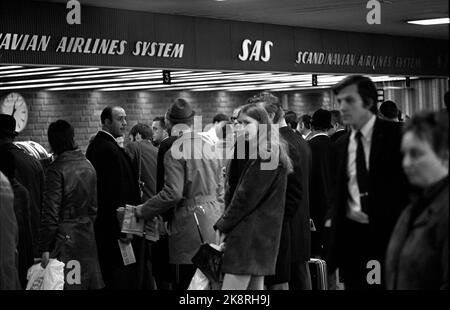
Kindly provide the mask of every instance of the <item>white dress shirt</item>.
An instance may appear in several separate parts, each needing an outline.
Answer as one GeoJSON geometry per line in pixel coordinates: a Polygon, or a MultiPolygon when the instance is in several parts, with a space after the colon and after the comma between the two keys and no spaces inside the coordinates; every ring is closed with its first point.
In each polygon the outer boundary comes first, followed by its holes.
{"type": "MultiPolygon", "coordinates": [[[[365,224],[369,223],[368,215],[361,210],[360,198],[360,194],[357,182],[356,160],[357,144],[355,137],[357,130],[352,129],[351,134],[349,139],[348,152],[347,173],[349,178],[348,187],[349,195],[348,202],[347,217],[352,220],[365,224]]],[[[368,172],[370,171],[369,162],[373,130],[376,118],[374,114],[365,125],[360,130],[362,135],[361,139],[364,150],[366,167],[368,172]]]]}

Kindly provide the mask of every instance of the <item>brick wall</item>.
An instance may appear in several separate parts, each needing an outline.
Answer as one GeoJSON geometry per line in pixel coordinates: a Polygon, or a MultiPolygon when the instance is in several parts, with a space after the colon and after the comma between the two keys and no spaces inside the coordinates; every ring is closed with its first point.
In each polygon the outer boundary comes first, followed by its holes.
{"type": "Polygon", "coordinates": [[[18,141],[32,140],[49,149],[47,138],[47,129],[50,123],[58,119],[65,119],[75,127],[75,139],[80,148],[85,151],[90,137],[100,129],[100,113],[106,105],[120,105],[126,110],[129,130],[138,122],[150,124],[155,116],[163,116],[175,98],[181,97],[192,103],[197,115],[203,115],[203,126],[211,122],[215,114],[220,113],[231,115],[234,108],[242,104],[251,94],[246,93],[204,92],[172,92],[21,92],[29,107],[29,119],[26,127],[17,138],[18,141]]]}

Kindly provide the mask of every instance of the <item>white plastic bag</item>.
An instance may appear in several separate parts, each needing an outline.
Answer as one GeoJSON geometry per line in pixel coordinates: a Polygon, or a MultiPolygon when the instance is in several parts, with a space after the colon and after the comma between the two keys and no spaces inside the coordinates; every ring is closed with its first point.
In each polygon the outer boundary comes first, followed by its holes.
{"type": "Polygon", "coordinates": [[[200,269],[197,269],[192,279],[188,288],[188,290],[210,290],[210,283],[207,277],[202,273],[200,269]]]}
{"type": "Polygon", "coordinates": [[[28,269],[27,276],[28,284],[27,282],[26,290],[63,290],[64,286],[64,268],[65,264],[61,262],[56,259],[50,259],[45,269],[39,263],[32,266],[28,269]]]}

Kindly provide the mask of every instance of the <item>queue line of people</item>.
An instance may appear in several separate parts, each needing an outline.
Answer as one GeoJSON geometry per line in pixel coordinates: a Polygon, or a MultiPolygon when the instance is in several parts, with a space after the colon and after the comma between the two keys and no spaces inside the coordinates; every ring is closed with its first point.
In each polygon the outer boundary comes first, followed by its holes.
{"type": "MultiPolygon", "coordinates": [[[[81,281],[65,284],[65,289],[186,289],[195,272],[191,259],[201,244],[193,214],[197,215],[205,242],[225,245],[222,268],[224,275],[222,289],[312,289],[308,260],[317,256],[327,262],[331,276],[338,267],[348,290],[375,289],[440,289],[448,287],[448,115],[444,112],[423,112],[413,116],[406,125],[378,117],[376,87],[370,79],[362,76],[349,76],[333,87],[340,114],[320,109],[310,118],[304,116],[298,121],[293,112],[285,112],[276,96],[265,93],[250,98],[247,103],[234,111],[232,121],[219,117],[211,132],[195,133],[193,123],[195,112],[189,102],[180,98],[174,101],[163,118],[155,118],[152,127],[138,123],[130,132],[131,143],[122,148],[116,141],[127,134],[126,111],[120,107],[106,107],[101,114],[102,128],[90,142],[85,156],[75,145],[73,126],[62,120],[51,123],[47,136],[55,158],[46,171],[39,222],[39,241],[28,239],[28,252],[36,248],[44,267],[52,256],[64,261],[77,260],[83,265],[81,281]],[[136,219],[157,224],[158,238],[153,241],[121,232],[121,219],[116,210],[127,205],[135,206],[136,219]],[[225,161],[204,149],[214,149],[225,141],[231,141],[233,156],[225,161]],[[136,262],[125,265],[121,251],[132,247],[136,262]],[[368,262],[377,262],[378,274],[368,281],[368,262]],[[273,158],[277,158],[276,165],[270,165],[273,158]]],[[[14,176],[2,168],[9,181],[2,176],[2,227],[19,227],[18,231],[2,228],[2,259],[0,266],[2,288],[24,288],[23,270],[32,262],[25,246],[26,234],[34,238],[30,205],[16,201],[18,197],[27,197],[27,188],[17,195],[12,190],[14,176]],[[4,264],[18,261],[16,270],[4,264]]],[[[4,144],[10,145],[15,135],[12,119],[2,115],[8,125],[2,131],[4,144]]],[[[14,164],[10,151],[2,147],[1,156],[14,164]]],[[[226,153],[228,147],[216,148],[226,153]]]]}

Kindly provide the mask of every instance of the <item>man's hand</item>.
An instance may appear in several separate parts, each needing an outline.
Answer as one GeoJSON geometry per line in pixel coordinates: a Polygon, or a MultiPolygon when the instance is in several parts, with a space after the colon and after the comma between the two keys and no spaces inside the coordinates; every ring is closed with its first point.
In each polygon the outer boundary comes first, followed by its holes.
{"type": "Polygon", "coordinates": [[[216,244],[220,246],[220,247],[224,249],[225,247],[225,240],[227,235],[226,234],[221,232],[218,230],[216,230],[216,244]]]}
{"type": "Polygon", "coordinates": [[[129,244],[133,239],[133,234],[126,234],[125,237],[123,237],[119,238],[120,241],[124,243],[129,244]]]}

